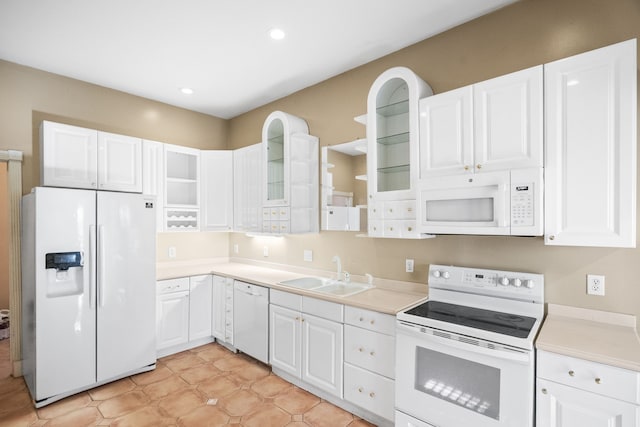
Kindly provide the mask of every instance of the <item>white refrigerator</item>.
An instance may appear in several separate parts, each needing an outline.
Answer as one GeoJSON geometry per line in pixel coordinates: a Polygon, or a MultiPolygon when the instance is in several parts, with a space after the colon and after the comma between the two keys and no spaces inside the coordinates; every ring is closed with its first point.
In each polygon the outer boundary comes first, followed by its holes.
{"type": "Polygon", "coordinates": [[[154,369],[156,360],[155,341],[155,197],[140,194],[41,187],[36,187],[22,201],[22,330],[23,373],[36,407],[40,407],[80,391],[129,375],[154,369]]]}

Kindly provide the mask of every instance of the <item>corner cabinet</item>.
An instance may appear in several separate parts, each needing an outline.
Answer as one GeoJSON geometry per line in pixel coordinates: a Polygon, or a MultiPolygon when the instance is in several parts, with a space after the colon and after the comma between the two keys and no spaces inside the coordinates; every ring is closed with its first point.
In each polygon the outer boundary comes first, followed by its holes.
{"type": "Polygon", "coordinates": [[[280,234],[318,232],[319,228],[318,181],[318,137],[309,136],[307,123],[301,118],[276,110],[268,116],[264,124],[262,134],[263,159],[266,163],[263,173],[264,180],[262,230],[266,233],[280,234]]]}
{"type": "Polygon", "coordinates": [[[375,80],[368,94],[366,123],[367,129],[367,175],[369,226],[368,234],[372,237],[389,237],[416,238],[420,236],[416,229],[415,205],[416,191],[415,187],[418,177],[419,145],[419,99],[432,95],[432,88],[406,67],[395,67],[384,72],[375,80]],[[407,209],[406,204],[413,205],[407,209]]]}
{"type": "Polygon", "coordinates": [[[627,247],[636,247],[636,156],[637,134],[637,84],[636,39],[627,41],[553,62],[544,65],[546,146],[545,185],[545,243],[549,245],[627,247]]]}

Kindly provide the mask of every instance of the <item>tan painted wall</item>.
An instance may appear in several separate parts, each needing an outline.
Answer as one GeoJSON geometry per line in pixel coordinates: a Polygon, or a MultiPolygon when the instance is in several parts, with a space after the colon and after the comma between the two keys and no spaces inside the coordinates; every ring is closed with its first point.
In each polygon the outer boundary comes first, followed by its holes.
{"type": "MultiPolygon", "coordinates": [[[[386,69],[400,65],[410,67],[439,93],[532,66],[640,36],[640,2],[636,0],[525,0],[461,26],[233,119],[229,127],[229,147],[241,147],[259,139],[263,121],[272,110],[282,110],[307,119],[311,134],[319,136],[321,145],[332,145],[366,136],[364,126],[354,122],[352,117],[365,113],[368,90],[375,78],[386,69]]],[[[640,315],[640,249],[546,247],[540,238],[449,236],[420,241],[359,238],[356,233],[322,232],[317,235],[286,237],[279,240],[263,240],[233,233],[229,245],[239,244],[239,256],[332,270],[331,256],[341,255],[343,268],[354,274],[371,273],[375,276],[425,283],[429,263],[454,264],[544,273],[546,282],[546,300],[550,302],[640,315]],[[606,275],[606,297],[586,296],[586,273],[606,275]],[[416,273],[404,273],[404,258],[415,258],[416,273]],[[303,249],[313,249],[313,263],[303,262],[303,249]],[[270,247],[270,256],[266,259],[261,255],[264,244],[270,247]]]]}
{"type": "Polygon", "coordinates": [[[0,162],[0,309],[9,308],[9,233],[8,184],[8,180],[7,166],[6,162],[0,162]]]}

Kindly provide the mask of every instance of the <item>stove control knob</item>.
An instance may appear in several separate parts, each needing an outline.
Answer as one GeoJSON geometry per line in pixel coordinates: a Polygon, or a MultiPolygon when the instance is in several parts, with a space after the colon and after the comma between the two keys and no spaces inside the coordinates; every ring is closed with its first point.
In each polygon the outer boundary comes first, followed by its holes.
{"type": "Polygon", "coordinates": [[[509,284],[509,278],[505,276],[499,279],[499,283],[504,286],[508,286],[509,284]]]}
{"type": "Polygon", "coordinates": [[[526,279],[524,285],[525,283],[525,287],[530,289],[534,288],[535,284],[533,280],[531,279],[526,279]]]}
{"type": "Polygon", "coordinates": [[[436,271],[432,271],[434,272],[432,273],[435,278],[439,278],[441,276],[441,272],[438,270],[434,270],[436,271]]]}
{"type": "Polygon", "coordinates": [[[522,283],[522,281],[520,279],[516,278],[513,281],[513,286],[517,287],[521,287],[522,283]]]}
{"type": "Polygon", "coordinates": [[[448,271],[444,271],[443,273],[442,271],[442,277],[445,279],[449,279],[450,277],[450,273],[448,271]]]}

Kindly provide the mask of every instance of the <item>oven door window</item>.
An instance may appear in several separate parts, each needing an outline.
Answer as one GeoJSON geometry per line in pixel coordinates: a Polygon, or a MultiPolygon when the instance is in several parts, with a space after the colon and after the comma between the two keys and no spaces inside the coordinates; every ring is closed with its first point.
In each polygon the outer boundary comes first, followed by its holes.
{"type": "Polygon", "coordinates": [[[429,349],[417,346],[415,362],[415,382],[414,386],[416,390],[482,415],[498,420],[500,419],[500,370],[496,368],[429,349]]]}

